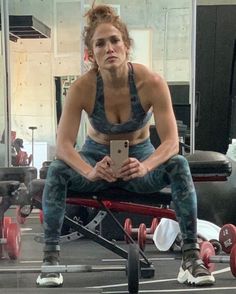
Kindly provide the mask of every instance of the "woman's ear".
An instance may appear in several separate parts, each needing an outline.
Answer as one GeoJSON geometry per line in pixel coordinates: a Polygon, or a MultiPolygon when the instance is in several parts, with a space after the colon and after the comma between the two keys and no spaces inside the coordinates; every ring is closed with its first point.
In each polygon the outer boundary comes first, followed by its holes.
{"type": "Polygon", "coordinates": [[[95,61],[93,53],[90,49],[88,52],[88,59],[90,62],[94,62],[95,61]]]}
{"type": "Polygon", "coordinates": [[[84,61],[88,61],[93,62],[93,60],[94,60],[92,51],[90,50],[86,47],[84,50],[84,61]]]}

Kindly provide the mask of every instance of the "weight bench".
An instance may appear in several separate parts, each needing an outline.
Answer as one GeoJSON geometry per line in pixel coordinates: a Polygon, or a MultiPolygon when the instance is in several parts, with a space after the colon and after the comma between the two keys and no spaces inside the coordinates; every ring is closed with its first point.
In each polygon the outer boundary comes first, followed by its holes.
{"type": "MultiPolygon", "coordinates": [[[[127,251],[99,235],[87,225],[85,226],[72,220],[72,219],[65,215],[64,222],[68,224],[73,229],[80,234],[96,242],[114,253],[127,260],[128,265],[125,270],[128,274],[128,288],[130,293],[138,293],[139,276],[146,278],[152,278],[155,270],[152,264],[147,258],[142,250],[134,246],[134,241],[129,234],[127,234],[119,222],[114,216],[113,212],[128,212],[155,217],[159,219],[163,217],[172,219],[176,219],[175,213],[171,206],[171,194],[169,188],[166,188],[156,193],[143,194],[130,192],[118,189],[107,190],[94,193],[82,193],[79,195],[73,191],[68,191],[66,203],[82,206],[96,208],[102,211],[106,211],[111,217],[124,234],[126,239],[130,242],[129,250],[127,251]],[[140,255],[142,258],[138,259],[140,255]]],[[[227,157],[221,153],[209,151],[196,151],[193,155],[185,155],[189,163],[194,182],[209,181],[226,181],[230,175],[232,170],[231,164],[227,157]]],[[[41,209],[41,201],[45,180],[43,179],[35,179],[30,182],[29,188],[29,192],[32,197],[33,206],[41,209]]],[[[47,166],[44,165],[40,173],[41,177],[46,177],[47,166]]]]}

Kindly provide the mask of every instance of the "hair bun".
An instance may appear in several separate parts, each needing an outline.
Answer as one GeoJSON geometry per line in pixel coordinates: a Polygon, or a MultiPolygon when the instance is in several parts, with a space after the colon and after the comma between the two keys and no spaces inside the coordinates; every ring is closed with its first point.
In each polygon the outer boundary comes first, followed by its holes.
{"type": "Polygon", "coordinates": [[[88,24],[90,25],[91,23],[103,21],[107,19],[108,20],[112,19],[117,17],[113,8],[109,6],[101,5],[97,5],[99,6],[93,7],[88,11],[86,15],[88,18],[88,24]]]}

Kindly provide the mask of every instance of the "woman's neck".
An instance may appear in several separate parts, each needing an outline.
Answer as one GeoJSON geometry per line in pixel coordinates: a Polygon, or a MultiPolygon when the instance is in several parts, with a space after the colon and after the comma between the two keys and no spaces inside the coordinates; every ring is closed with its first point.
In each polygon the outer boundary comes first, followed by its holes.
{"type": "Polygon", "coordinates": [[[127,85],[128,81],[128,73],[129,69],[128,67],[128,63],[127,63],[122,66],[114,70],[110,71],[104,70],[105,71],[100,71],[103,81],[105,87],[110,88],[121,88],[127,85]]]}

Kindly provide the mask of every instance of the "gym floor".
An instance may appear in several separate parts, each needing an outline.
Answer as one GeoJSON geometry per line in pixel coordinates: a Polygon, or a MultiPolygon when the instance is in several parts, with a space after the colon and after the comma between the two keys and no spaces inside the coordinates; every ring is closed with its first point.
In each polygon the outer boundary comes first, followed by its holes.
{"type": "MultiPolygon", "coordinates": [[[[104,272],[76,273],[64,273],[64,284],[62,288],[37,288],[35,283],[38,273],[25,273],[21,272],[13,273],[0,273],[0,293],[4,294],[19,293],[62,293],[66,294],[77,293],[102,293],[106,294],[119,293],[128,293],[127,288],[127,278],[124,271],[108,271],[104,272]]],[[[148,258],[153,262],[155,269],[155,276],[151,279],[140,279],[140,293],[213,293],[222,294],[227,292],[230,293],[236,293],[236,281],[230,271],[229,264],[217,264],[215,270],[216,284],[210,287],[191,287],[179,284],[176,279],[180,263],[180,253],[176,252],[158,252],[154,244],[146,244],[145,252],[148,258]]],[[[126,263],[120,257],[89,240],[82,238],[69,242],[61,244],[61,264],[66,265],[79,264],[119,266],[126,263]]],[[[39,243],[34,240],[35,236],[42,233],[42,225],[40,224],[38,211],[34,210],[32,214],[27,218],[25,223],[20,225],[22,234],[22,243],[20,256],[17,261],[11,260],[7,257],[1,260],[0,269],[8,269],[14,266],[23,267],[36,267],[40,268],[42,260],[42,252],[43,244],[39,243]]],[[[15,212],[15,207],[8,210],[6,215],[14,216],[15,212]]],[[[122,241],[118,241],[119,245],[122,247],[128,246],[122,241]]]]}

